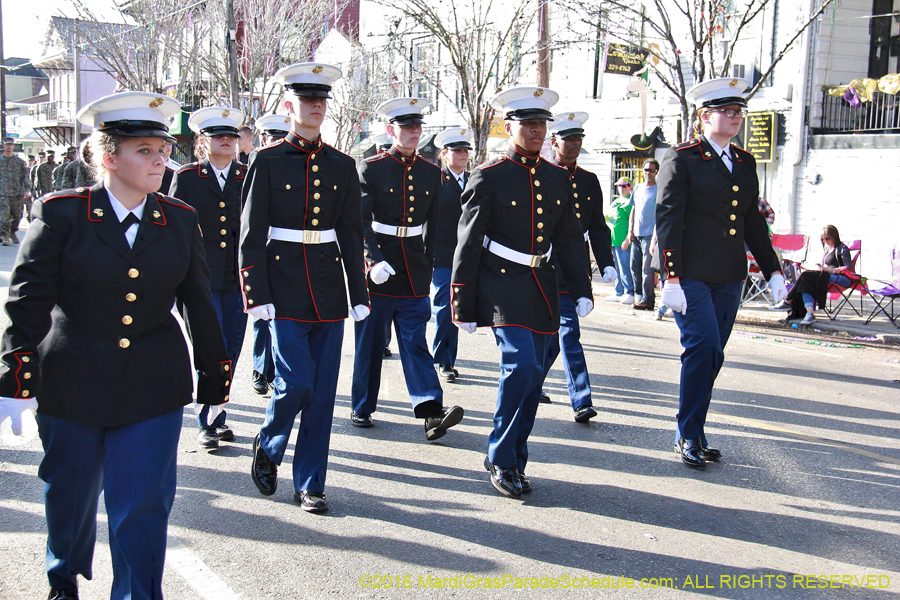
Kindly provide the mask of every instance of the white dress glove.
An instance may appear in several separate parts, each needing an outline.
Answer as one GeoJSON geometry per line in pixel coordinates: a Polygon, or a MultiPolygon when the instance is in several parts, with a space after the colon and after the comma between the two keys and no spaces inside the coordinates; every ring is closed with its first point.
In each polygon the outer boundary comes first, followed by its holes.
{"type": "Polygon", "coordinates": [[[578,298],[575,310],[579,318],[584,318],[589,315],[593,308],[593,303],[591,299],[585,298],[578,298]]]}
{"type": "Polygon", "coordinates": [[[370,308],[365,305],[357,305],[352,307],[350,313],[354,321],[361,321],[365,319],[370,313],[370,308]]]}
{"type": "Polygon", "coordinates": [[[0,397],[0,442],[9,445],[20,445],[30,442],[38,433],[38,429],[34,414],[37,408],[37,402],[34,398],[28,399],[19,399],[4,397],[0,397]]]}
{"type": "Polygon", "coordinates": [[[782,273],[774,273],[769,280],[769,287],[775,304],[779,304],[786,298],[787,292],[782,273]]]}
{"type": "Polygon", "coordinates": [[[261,319],[267,321],[271,320],[275,318],[275,309],[273,304],[266,304],[264,305],[254,307],[246,311],[250,316],[257,320],[261,319]]]}
{"type": "Polygon", "coordinates": [[[385,283],[391,275],[396,274],[392,267],[385,261],[381,261],[373,266],[370,270],[369,274],[373,282],[377,285],[385,283]]]}
{"type": "Polygon", "coordinates": [[[602,280],[605,283],[614,283],[617,279],[617,272],[615,268],[611,266],[606,266],[603,271],[602,280]]]}
{"type": "Polygon", "coordinates": [[[685,295],[679,283],[666,281],[662,291],[661,299],[661,303],[676,312],[679,312],[686,315],[687,303],[685,295]]]}
{"type": "Polygon", "coordinates": [[[475,333],[477,327],[477,323],[473,322],[469,322],[463,323],[458,322],[454,323],[457,327],[467,333],[471,334],[475,333]]]}

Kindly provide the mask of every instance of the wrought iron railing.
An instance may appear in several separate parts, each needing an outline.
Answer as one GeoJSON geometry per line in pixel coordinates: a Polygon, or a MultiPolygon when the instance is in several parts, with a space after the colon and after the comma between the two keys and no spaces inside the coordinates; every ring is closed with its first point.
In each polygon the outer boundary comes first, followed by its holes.
{"type": "Polygon", "coordinates": [[[38,103],[29,107],[29,113],[35,126],[39,126],[46,123],[74,123],[77,110],[74,102],[52,101],[48,102],[38,103]]]}
{"type": "Polygon", "coordinates": [[[873,133],[900,133],[900,95],[893,95],[880,92],[874,92],[870,101],[861,103],[855,107],[841,97],[830,96],[827,92],[823,92],[821,125],[812,131],[819,134],[868,132],[873,133]]]}

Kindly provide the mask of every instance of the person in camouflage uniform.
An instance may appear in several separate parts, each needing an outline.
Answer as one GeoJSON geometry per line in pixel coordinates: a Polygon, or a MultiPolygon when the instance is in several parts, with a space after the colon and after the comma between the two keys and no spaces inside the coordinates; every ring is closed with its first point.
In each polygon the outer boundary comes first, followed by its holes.
{"type": "Polygon", "coordinates": [[[0,236],[2,245],[6,246],[10,245],[10,238],[16,243],[20,242],[15,233],[21,219],[24,200],[31,197],[30,191],[29,172],[25,161],[14,155],[15,139],[8,137],[3,139],[3,153],[0,157],[0,236]]]}
{"type": "Polygon", "coordinates": [[[57,191],[67,188],[63,184],[64,177],[66,169],[70,162],[74,161],[77,150],[74,146],[69,146],[64,156],[63,162],[55,168],[52,173],[53,181],[53,190],[57,191]]]}
{"type": "Polygon", "coordinates": [[[37,196],[38,198],[53,191],[53,170],[58,166],[55,162],[55,156],[52,151],[48,151],[46,161],[39,165],[35,178],[35,186],[37,190],[37,196]]]}
{"type": "Polygon", "coordinates": [[[78,187],[90,187],[96,183],[93,176],[93,169],[88,165],[91,155],[89,144],[89,140],[85,140],[81,146],[80,154],[75,158],[66,164],[62,184],[62,189],[66,189],[78,187]]]}

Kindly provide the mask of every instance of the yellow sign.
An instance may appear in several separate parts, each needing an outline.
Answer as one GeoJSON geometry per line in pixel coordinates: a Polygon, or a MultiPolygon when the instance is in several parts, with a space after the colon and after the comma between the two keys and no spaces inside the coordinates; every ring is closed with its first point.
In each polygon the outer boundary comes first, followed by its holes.
{"type": "Polygon", "coordinates": [[[490,138],[509,139],[509,135],[506,133],[504,125],[504,120],[498,116],[495,116],[491,122],[488,137],[490,138]]]}
{"type": "Polygon", "coordinates": [[[768,163],[773,161],[775,147],[777,140],[775,125],[776,119],[774,112],[762,112],[758,113],[749,113],[745,119],[744,126],[744,149],[753,155],[758,163],[768,163]]]}

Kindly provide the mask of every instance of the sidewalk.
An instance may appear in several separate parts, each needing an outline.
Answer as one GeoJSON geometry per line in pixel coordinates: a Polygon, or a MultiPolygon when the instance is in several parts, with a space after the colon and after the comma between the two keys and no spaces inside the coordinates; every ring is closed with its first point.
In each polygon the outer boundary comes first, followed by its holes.
{"type": "MultiPolygon", "coordinates": [[[[808,326],[797,323],[796,328],[785,322],[789,310],[781,309],[770,309],[764,301],[758,302],[750,301],[739,310],[736,322],[745,325],[755,325],[809,333],[822,333],[888,345],[900,345],[900,329],[896,328],[885,316],[879,315],[869,323],[865,324],[866,319],[874,307],[873,301],[867,297],[863,299],[863,317],[858,316],[851,308],[845,307],[833,322],[823,311],[816,311],[817,320],[808,326]]],[[[615,303],[607,303],[603,300],[614,292],[614,285],[600,282],[596,275],[593,281],[595,303],[611,306],[621,306],[615,303]]],[[[656,301],[658,306],[660,295],[657,289],[656,301]]],[[[858,304],[859,297],[854,296],[854,304],[858,304]]],[[[671,318],[671,312],[667,312],[667,318],[671,318]]],[[[621,304],[623,309],[631,309],[621,304]]]]}

